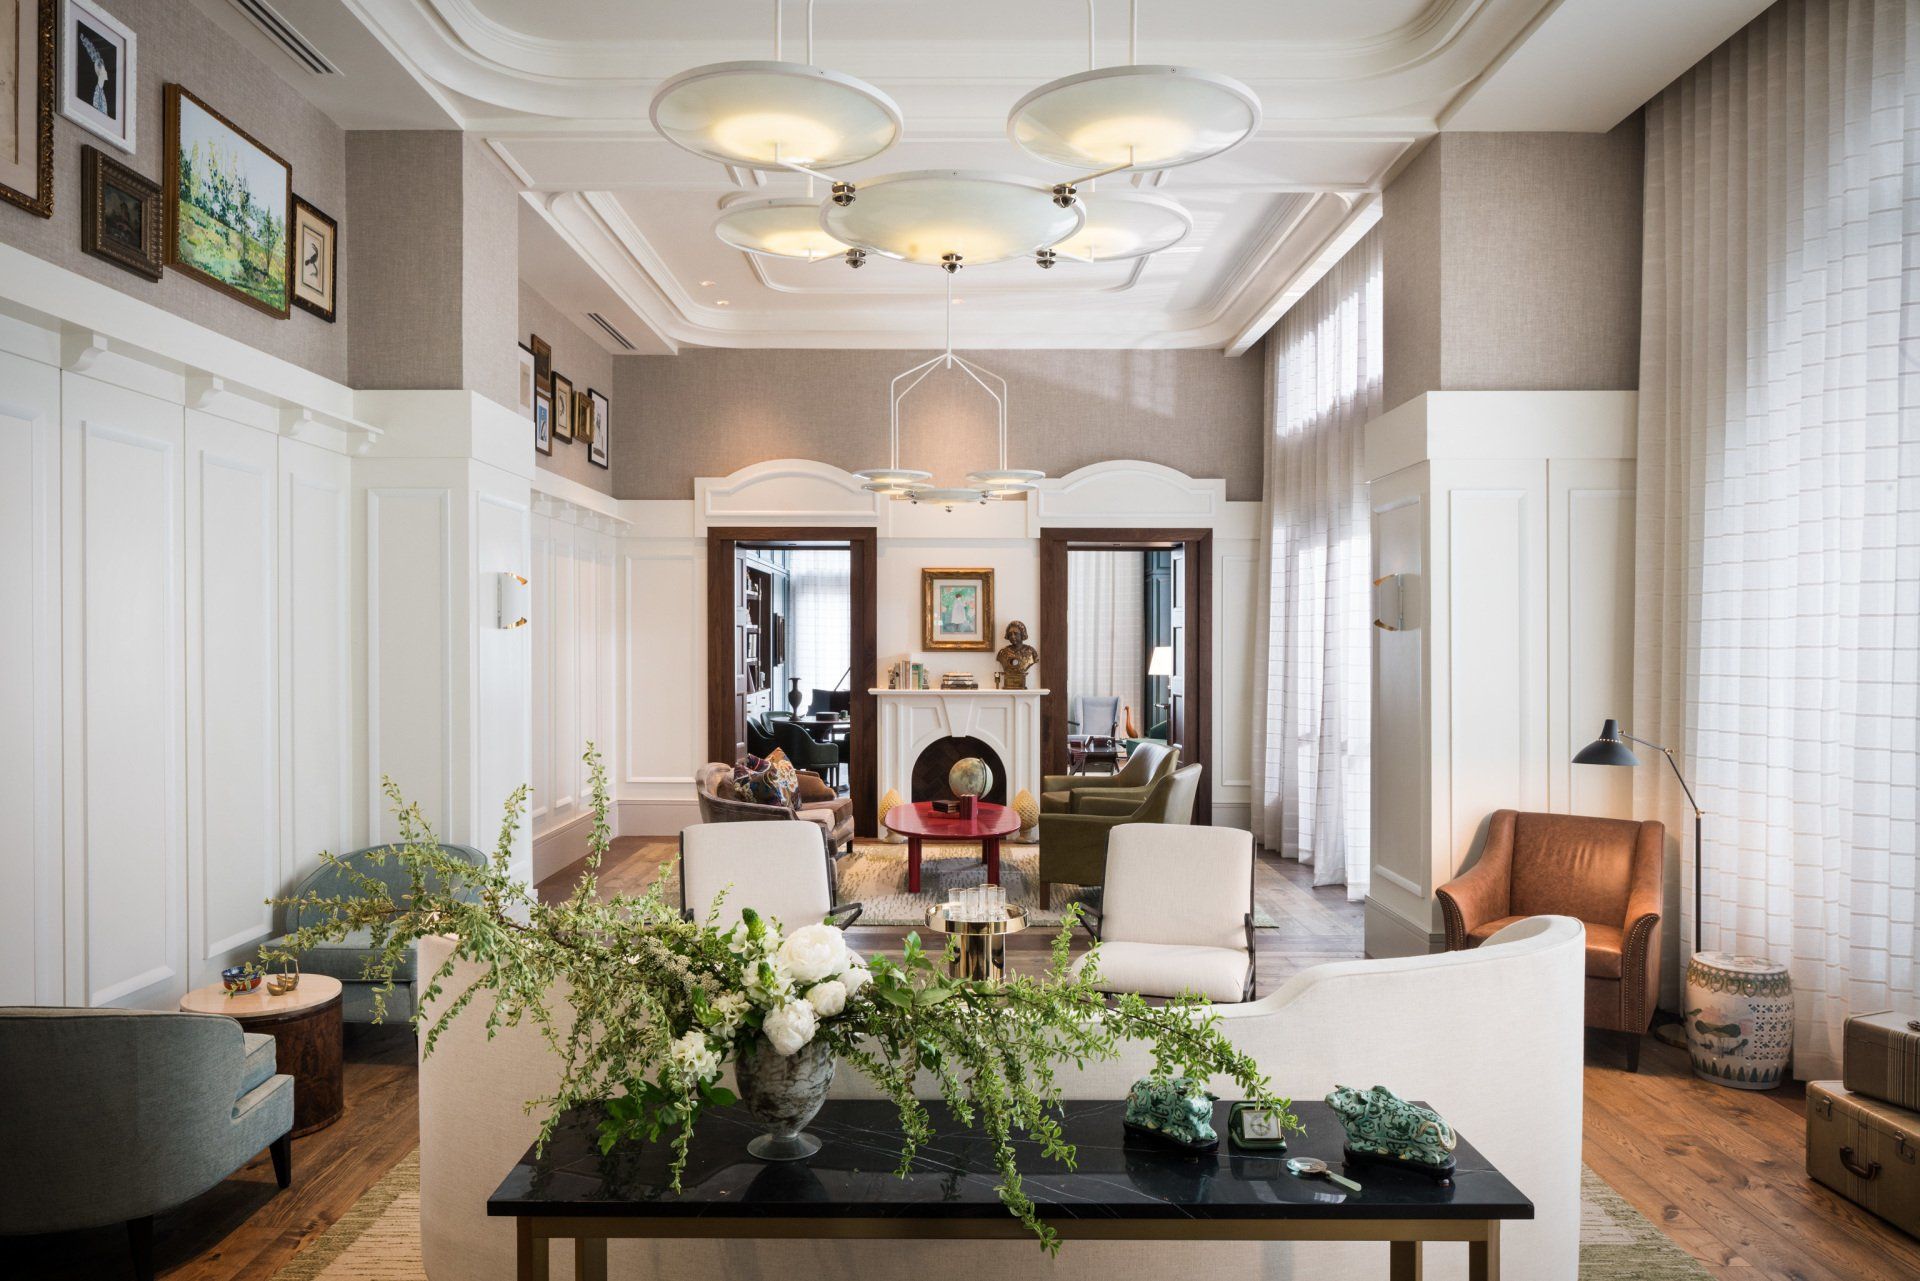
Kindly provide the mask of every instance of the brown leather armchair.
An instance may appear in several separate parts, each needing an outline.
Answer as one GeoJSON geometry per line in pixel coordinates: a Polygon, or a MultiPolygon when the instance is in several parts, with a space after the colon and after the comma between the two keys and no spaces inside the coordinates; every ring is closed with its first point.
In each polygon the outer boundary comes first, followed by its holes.
{"type": "Polygon", "coordinates": [[[1552,914],[1574,916],[1586,923],[1586,1023],[1629,1036],[1629,1070],[1638,1071],[1640,1038],[1648,1028],[1658,991],[1661,943],[1657,928],[1664,910],[1663,823],[1501,810],[1492,814],[1483,853],[1474,866],[1439,890],[1448,951],[1475,947],[1503,927],[1528,916],[1552,914]]]}

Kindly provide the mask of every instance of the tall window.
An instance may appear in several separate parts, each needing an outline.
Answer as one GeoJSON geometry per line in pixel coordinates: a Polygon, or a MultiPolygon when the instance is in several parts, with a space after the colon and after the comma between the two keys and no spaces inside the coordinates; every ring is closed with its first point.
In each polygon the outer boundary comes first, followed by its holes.
{"type": "Polygon", "coordinates": [[[788,675],[799,677],[803,700],[815,689],[847,688],[843,683],[850,661],[851,596],[850,591],[850,553],[844,549],[796,549],[789,553],[788,675]]]}
{"type": "Polygon", "coordinates": [[[1350,900],[1363,899],[1368,879],[1370,812],[1370,530],[1362,447],[1364,423],[1380,411],[1382,262],[1379,235],[1373,231],[1358,243],[1281,321],[1267,339],[1268,425],[1265,442],[1267,533],[1263,557],[1268,594],[1259,620],[1266,658],[1257,671],[1254,832],[1261,844],[1312,865],[1314,885],[1345,884],[1350,900]]]}

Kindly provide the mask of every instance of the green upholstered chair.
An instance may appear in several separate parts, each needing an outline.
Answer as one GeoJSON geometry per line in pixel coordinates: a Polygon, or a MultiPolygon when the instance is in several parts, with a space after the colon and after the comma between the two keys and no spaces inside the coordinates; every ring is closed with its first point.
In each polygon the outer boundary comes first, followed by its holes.
{"type": "Polygon", "coordinates": [[[1190,824],[1204,767],[1196,763],[1177,770],[1156,782],[1138,804],[1125,799],[1085,802],[1083,813],[1043,812],[1040,819],[1038,873],[1040,904],[1049,906],[1054,882],[1085,886],[1104,885],[1108,838],[1116,828],[1133,823],[1190,824]]]}
{"type": "Polygon", "coordinates": [[[811,770],[832,782],[837,782],[841,760],[839,748],[832,742],[819,742],[810,735],[802,725],[790,720],[772,722],[774,740],[797,770],[811,770]]]}
{"type": "MultiPolygon", "coordinates": [[[[374,1017],[374,993],[380,984],[367,978],[366,964],[379,955],[367,931],[363,929],[298,954],[301,972],[327,974],[343,983],[343,1018],[345,1022],[370,1023],[374,1017]]],[[[382,882],[396,900],[409,891],[412,875],[407,865],[389,854],[398,846],[384,845],[358,850],[344,856],[343,861],[356,871],[382,882]]],[[[399,1025],[412,1017],[417,976],[416,954],[412,950],[393,975],[394,991],[385,997],[386,1023],[399,1025]]],[[[357,897],[364,891],[339,869],[328,863],[311,873],[293,892],[297,899],[313,894],[326,898],[357,897]]],[[[296,906],[287,906],[284,927],[288,935],[322,917],[313,909],[296,906]]],[[[486,865],[486,856],[473,847],[442,844],[440,850],[477,868],[486,865]]],[[[287,941],[284,934],[270,945],[281,946],[287,941]]]]}
{"type": "Polygon", "coordinates": [[[746,727],[747,749],[752,755],[765,758],[779,745],[772,730],[772,722],[766,713],[756,713],[746,717],[746,727]]]}
{"type": "Polygon", "coordinates": [[[1128,809],[1139,804],[1154,784],[1173,773],[1178,766],[1179,751],[1164,744],[1143,743],[1129,755],[1126,765],[1118,773],[1049,775],[1043,776],[1042,813],[1079,812],[1077,801],[1084,794],[1098,794],[1101,798],[1129,801],[1128,809]]]}
{"type": "Polygon", "coordinates": [[[1170,730],[1169,723],[1165,718],[1151,725],[1144,737],[1122,739],[1123,744],[1130,753],[1143,744],[1156,743],[1164,746],[1168,743],[1170,730]]]}
{"type": "MultiPolygon", "coordinates": [[[[0,1226],[0,1238],[127,1224],[135,1277],[152,1281],[153,1216],[201,1195],[268,1149],[280,1189],[290,1184],[294,1078],[277,1071],[276,1044],[270,1035],[245,1033],[236,1021],[219,1015],[44,1007],[0,1008],[0,1226]]],[[[2,1261],[0,1275],[25,1277],[2,1261]]],[[[14,1252],[0,1241],[0,1260],[14,1252]]]]}

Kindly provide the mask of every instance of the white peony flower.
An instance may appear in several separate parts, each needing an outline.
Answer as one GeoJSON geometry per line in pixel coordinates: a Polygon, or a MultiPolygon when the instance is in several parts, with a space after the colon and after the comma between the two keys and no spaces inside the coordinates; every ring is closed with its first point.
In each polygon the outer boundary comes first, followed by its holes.
{"type": "Polygon", "coordinates": [[[670,1046],[669,1055],[673,1067],[686,1079],[693,1081],[709,1081],[719,1074],[722,1056],[710,1046],[703,1032],[693,1030],[684,1034],[670,1046]]]}
{"type": "Polygon", "coordinates": [[[843,933],[839,928],[825,924],[815,924],[796,930],[786,938],[778,953],[797,982],[805,984],[817,982],[837,975],[847,966],[849,954],[843,933]]]}
{"type": "Polygon", "coordinates": [[[820,1017],[828,1018],[841,1014],[847,1004],[848,990],[842,981],[830,979],[814,985],[806,994],[806,1000],[820,1017]]]}
{"type": "Polygon", "coordinates": [[[849,1001],[858,994],[871,979],[871,974],[862,962],[848,965],[838,979],[844,989],[846,997],[849,1001]]]}
{"type": "Polygon", "coordinates": [[[817,1017],[813,1006],[804,1001],[791,1001],[769,1011],[763,1020],[762,1031],[778,1055],[790,1056],[809,1043],[813,1038],[817,1029],[817,1017]]]}

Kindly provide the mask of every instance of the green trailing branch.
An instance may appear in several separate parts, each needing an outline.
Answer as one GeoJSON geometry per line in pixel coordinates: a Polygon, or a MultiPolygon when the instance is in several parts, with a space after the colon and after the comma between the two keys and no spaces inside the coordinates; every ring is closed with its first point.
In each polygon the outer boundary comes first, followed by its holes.
{"type": "Polygon", "coordinates": [[[1072,1169],[1076,1154],[1060,1128],[1060,1071],[1114,1058],[1128,1041],[1151,1047],[1156,1077],[1229,1078],[1245,1098],[1296,1129],[1297,1121],[1252,1058],[1237,1049],[1197,998],[1153,1007],[1131,994],[1110,1002],[1097,988],[1097,950],[1078,974],[1071,971],[1070,944],[1079,909],[1069,909],[1043,974],[988,981],[956,978],[909,933],[900,959],[854,956],[836,927],[803,921],[791,933],[745,909],[738,926],[721,927],[716,906],[705,921],[688,921],[662,898],[659,880],[646,894],[601,897],[596,876],[611,839],[606,773],[598,752],[588,745],[593,821],[585,870],[565,901],[544,903],[509,871],[513,846],[530,794],[524,785],[508,798],[495,851],[480,869],[444,852],[419,808],[384,780],[400,840],[374,859],[397,858],[409,871],[407,890],[396,898],[384,883],[324,854],[359,892],[290,900],[309,922],[262,956],[268,964],[362,929],[370,935],[366,978],[376,984],[377,1018],[396,972],[426,935],[451,936],[453,953],[423,984],[413,1017],[430,1056],[441,1034],[485,991],[487,1035],[529,1022],[558,1056],[563,1068],[553,1094],[527,1102],[529,1111],[544,1109],[542,1146],[567,1109],[590,1104],[602,1113],[602,1150],[627,1142],[669,1142],[676,1192],[694,1130],[704,1110],[736,1102],[718,1078],[741,1039],[764,1036],[773,1047],[824,1038],[841,1061],[870,1078],[899,1110],[902,1175],[933,1132],[927,1106],[915,1093],[924,1073],[959,1122],[982,1130],[992,1147],[1002,1201],[1051,1252],[1060,1244],[1023,1189],[1015,1138],[1036,1143],[1045,1156],[1072,1169]],[[443,1004],[446,983],[463,960],[479,968],[477,980],[443,1004]],[[553,992],[563,981],[569,996],[558,1004],[553,992]]]}

